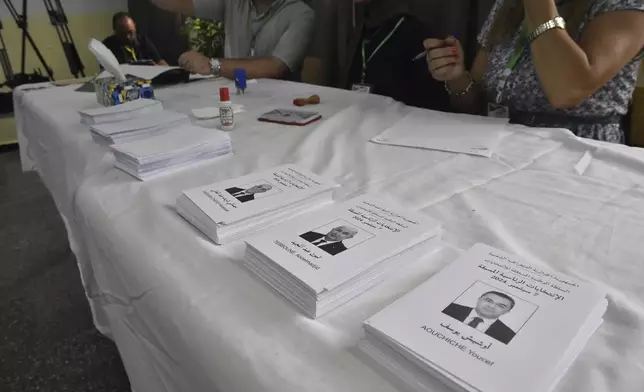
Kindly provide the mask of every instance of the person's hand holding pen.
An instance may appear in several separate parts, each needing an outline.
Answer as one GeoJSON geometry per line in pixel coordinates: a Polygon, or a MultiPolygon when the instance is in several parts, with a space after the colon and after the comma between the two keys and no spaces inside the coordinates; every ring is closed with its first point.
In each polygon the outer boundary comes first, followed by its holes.
{"type": "Polygon", "coordinates": [[[433,78],[439,81],[447,82],[456,80],[462,78],[466,72],[464,61],[464,53],[461,45],[457,38],[451,36],[444,39],[436,39],[432,38],[426,39],[423,43],[426,50],[426,54],[429,70],[433,78]]]}

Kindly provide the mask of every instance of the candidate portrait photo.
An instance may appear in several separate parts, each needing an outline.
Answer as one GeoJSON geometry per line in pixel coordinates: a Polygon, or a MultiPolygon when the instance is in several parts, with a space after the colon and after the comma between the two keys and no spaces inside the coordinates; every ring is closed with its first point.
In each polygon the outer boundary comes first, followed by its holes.
{"type": "Polygon", "coordinates": [[[310,231],[299,236],[303,239],[323,250],[327,253],[334,256],[343,252],[348,249],[344,242],[346,240],[353,238],[358,234],[358,230],[353,227],[344,225],[336,227],[329,231],[324,233],[320,233],[315,231],[310,231]]]}
{"type": "Polygon", "coordinates": [[[534,313],[538,307],[533,304],[487,284],[477,281],[460,296],[445,308],[442,313],[462,323],[468,327],[478,331],[502,343],[507,344],[511,342],[519,331],[534,313]]]}
{"type": "Polygon", "coordinates": [[[234,187],[225,189],[227,193],[234,197],[239,201],[243,203],[255,200],[259,195],[264,194],[272,190],[273,190],[273,186],[269,184],[259,184],[248,188],[234,187]]]}
{"type": "Polygon", "coordinates": [[[300,238],[315,246],[329,255],[334,256],[342,254],[348,250],[361,246],[366,242],[376,237],[373,233],[344,219],[337,219],[323,225],[308,231],[298,236],[300,238]]]}

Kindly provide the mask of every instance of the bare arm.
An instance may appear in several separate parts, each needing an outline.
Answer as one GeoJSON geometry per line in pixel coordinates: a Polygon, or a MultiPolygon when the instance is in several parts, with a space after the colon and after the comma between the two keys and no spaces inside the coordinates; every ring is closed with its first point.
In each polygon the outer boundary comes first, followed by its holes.
{"type": "Polygon", "coordinates": [[[195,6],[193,0],[150,0],[150,2],[159,8],[167,11],[184,14],[184,15],[195,16],[195,6]]]}
{"type": "MultiPolygon", "coordinates": [[[[244,68],[249,79],[260,78],[280,78],[286,75],[289,70],[287,66],[280,59],[270,56],[266,57],[247,59],[220,59],[221,65],[219,75],[231,79],[235,79],[234,70],[238,68],[244,68]]],[[[183,53],[179,60],[179,65],[190,72],[204,75],[208,75],[212,73],[212,68],[210,63],[210,59],[194,51],[183,53]]]]}
{"type": "Polygon", "coordinates": [[[450,101],[453,108],[461,112],[475,114],[484,114],[484,100],[482,87],[486,71],[488,59],[488,52],[486,48],[481,48],[477,54],[475,60],[469,73],[469,76],[465,73],[460,77],[454,80],[446,82],[451,92],[461,92],[466,90],[470,82],[470,77],[474,83],[467,95],[458,95],[454,94],[450,95],[450,101]]]}
{"type": "MultiPolygon", "coordinates": [[[[551,105],[557,108],[567,108],[576,106],[587,97],[593,94],[618,73],[644,46],[644,12],[627,10],[602,14],[590,23],[578,44],[563,29],[553,29],[548,31],[534,41],[531,46],[532,56],[540,82],[551,105]]],[[[558,15],[554,0],[523,0],[529,31],[558,15]]]]}
{"type": "Polygon", "coordinates": [[[289,69],[282,61],[275,57],[262,57],[264,58],[244,59],[221,59],[221,66],[220,75],[230,79],[234,79],[234,69],[243,68],[246,72],[248,79],[265,78],[279,79],[283,77],[288,73],[289,69]]]}
{"type": "MultiPolygon", "coordinates": [[[[220,59],[221,65],[219,74],[224,77],[234,79],[234,69],[241,68],[245,69],[248,78],[268,78],[277,79],[285,77],[291,71],[296,72],[304,57],[310,41],[314,20],[314,13],[308,9],[289,23],[288,28],[283,33],[277,45],[270,54],[263,57],[242,59],[220,59]]],[[[196,52],[192,51],[180,55],[179,65],[192,73],[211,74],[210,59],[196,52]]]]}
{"type": "Polygon", "coordinates": [[[467,113],[478,114],[483,113],[483,91],[481,87],[486,72],[488,59],[488,51],[484,48],[479,51],[470,72],[466,71],[464,65],[464,53],[460,43],[455,37],[449,37],[444,40],[436,39],[428,39],[423,43],[428,51],[427,59],[430,72],[436,80],[445,82],[450,92],[450,103],[455,110],[467,113]],[[470,87],[470,81],[474,83],[470,87]]]}

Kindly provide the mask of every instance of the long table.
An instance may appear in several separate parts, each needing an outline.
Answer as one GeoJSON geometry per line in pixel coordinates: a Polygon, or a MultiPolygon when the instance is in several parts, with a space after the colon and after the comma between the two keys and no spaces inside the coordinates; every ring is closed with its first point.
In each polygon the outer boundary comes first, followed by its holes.
{"type": "MultiPolygon", "coordinates": [[[[644,154],[638,149],[579,139],[562,130],[541,130],[518,127],[503,140],[492,158],[374,144],[367,141],[405,115],[409,109],[390,99],[311,85],[262,80],[234,100],[247,106],[232,133],[235,156],[143,183],[114,168],[108,148],[94,144],[86,126],[81,125],[76,110],[96,106],[93,94],[75,92],[73,86],[16,92],[17,124],[24,170],[37,169],[53,197],[65,223],[98,329],[116,342],[135,391],[314,392],[395,392],[383,373],[367,365],[356,349],[363,321],[427,279],[475,243],[483,242],[598,284],[609,293],[609,306],[604,323],[562,382],[559,391],[641,391],[644,380],[644,154]],[[292,161],[342,184],[337,200],[344,200],[366,192],[381,192],[444,222],[443,248],[397,273],[395,277],[318,320],[310,320],[243,268],[244,241],[217,247],[176,214],[173,203],[183,190],[292,161]],[[275,108],[291,106],[292,98],[320,94],[323,103],[314,108],[325,116],[322,122],[304,127],[287,127],[255,121],[259,114],[275,108]],[[585,172],[575,172],[575,166],[588,151],[593,158],[585,172]]],[[[193,108],[213,105],[221,81],[206,81],[156,91],[164,107],[187,113],[193,108]]],[[[214,128],[213,121],[198,124],[214,128]]]]}

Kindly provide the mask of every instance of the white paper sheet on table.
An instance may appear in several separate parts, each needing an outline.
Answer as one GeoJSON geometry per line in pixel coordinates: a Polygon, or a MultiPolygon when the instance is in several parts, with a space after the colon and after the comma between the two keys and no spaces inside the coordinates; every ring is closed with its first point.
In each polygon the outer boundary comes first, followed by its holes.
{"type": "MultiPolygon", "coordinates": [[[[232,133],[239,155],[147,183],[132,183],[116,175],[104,146],[95,145],[75,114],[78,108],[95,106],[94,97],[62,88],[17,93],[16,115],[22,158],[30,158],[49,188],[63,216],[98,328],[116,341],[135,391],[351,392],[398,392],[361,361],[352,348],[362,336],[360,324],[432,275],[456,256],[451,248],[418,263],[390,282],[385,282],[318,321],[312,323],[242,269],[243,245],[216,247],[197,233],[170,208],[181,191],[284,163],[296,163],[334,179],[351,195],[369,191],[381,192],[446,223],[445,242],[464,250],[481,241],[533,260],[546,260],[549,267],[602,284],[608,290],[611,303],[603,326],[560,385],[558,392],[640,391],[644,378],[641,368],[644,326],[641,237],[644,232],[644,159],[637,149],[598,142],[589,148],[589,141],[521,127],[507,136],[494,152],[499,159],[482,159],[411,148],[384,148],[368,142],[409,110],[386,97],[274,80],[262,80],[247,90],[244,103],[259,114],[272,109],[276,100],[287,102],[316,90],[324,99],[317,109],[326,117],[313,132],[287,131],[277,124],[253,122],[248,131],[232,133]],[[573,175],[572,167],[588,149],[594,153],[591,165],[584,176],[573,175]]],[[[157,94],[167,108],[189,114],[190,108],[217,104],[211,83],[190,83],[159,90],[157,94]]]]}
{"type": "MultiPolygon", "coordinates": [[[[192,109],[192,115],[196,118],[202,120],[206,119],[219,118],[220,115],[218,107],[203,107],[205,108],[192,109]]],[[[244,105],[240,104],[232,104],[232,109],[234,114],[240,113],[244,111],[244,105]]]]}
{"type": "Polygon", "coordinates": [[[390,145],[430,149],[490,157],[502,138],[510,131],[506,129],[507,119],[501,119],[416,109],[382,133],[371,140],[376,143],[390,145]]]}

